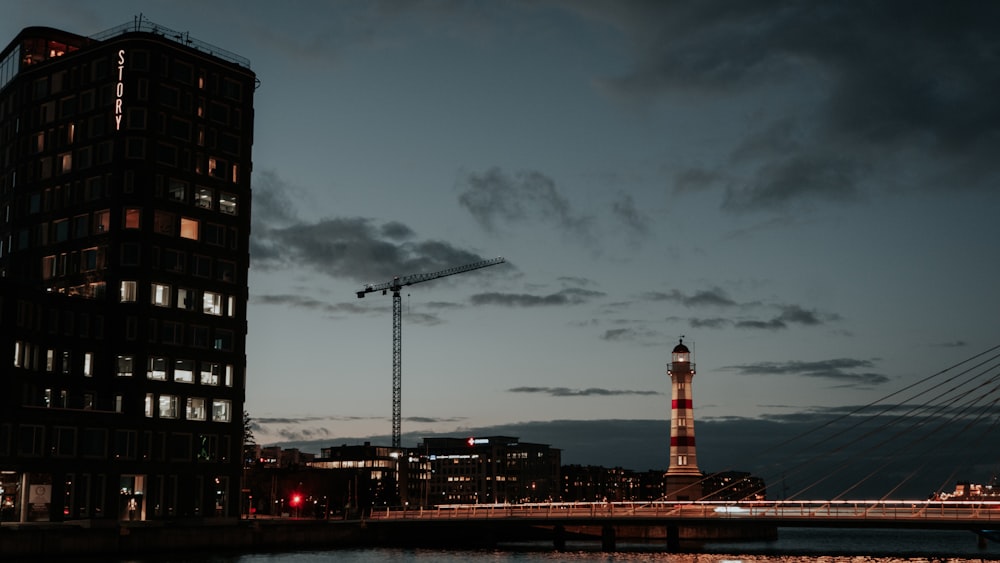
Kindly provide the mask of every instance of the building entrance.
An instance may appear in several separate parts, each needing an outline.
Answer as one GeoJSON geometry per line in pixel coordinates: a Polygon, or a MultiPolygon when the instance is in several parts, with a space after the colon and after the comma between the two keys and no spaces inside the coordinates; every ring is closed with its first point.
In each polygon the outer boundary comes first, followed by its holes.
{"type": "Polygon", "coordinates": [[[119,520],[124,521],[138,521],[146,519],[146,509],[144,501],[145,494],[146,480],[145,475],[122,475],[120,482],[119,493],[119,520]]]}

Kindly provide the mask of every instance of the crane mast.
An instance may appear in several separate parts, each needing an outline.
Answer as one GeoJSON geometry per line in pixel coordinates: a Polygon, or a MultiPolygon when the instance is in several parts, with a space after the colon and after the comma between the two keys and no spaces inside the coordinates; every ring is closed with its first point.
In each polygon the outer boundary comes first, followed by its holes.
{"type": "Polygon", "coordinates": [[[392,291],[393,307],[393,340],[392,344],[393,360],[392,395],[392,448],[401,448],[401,338],[402,334],[401,303],[400,291],[403,287],[461,273],[496,265],[505,262],[503,256],[430,273],[415,274],[399,277],[395,277],[390,281],[378,284],[368,284],[360,291],[356,292],[357,298],[364,298],[366,294],[380,291],[384,296],[387,292],[392,291]]]}

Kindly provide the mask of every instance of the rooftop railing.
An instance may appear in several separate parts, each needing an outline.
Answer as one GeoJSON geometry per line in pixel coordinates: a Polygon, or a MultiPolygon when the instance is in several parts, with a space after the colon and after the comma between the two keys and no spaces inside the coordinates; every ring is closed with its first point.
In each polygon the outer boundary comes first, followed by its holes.
{"type": "Polygon", "coordinates": [[[90,39],[101,41],[120,35],[135,32],[145,32],[155,34],[205,53],[231,62],[250,70],[250,61],[246,58],[226,50],[202,41],[191,38],[188,32],[179,32],[152,22],[144,18],[140,13],[133,22],[120,25],[91,36],[90,39]]]}

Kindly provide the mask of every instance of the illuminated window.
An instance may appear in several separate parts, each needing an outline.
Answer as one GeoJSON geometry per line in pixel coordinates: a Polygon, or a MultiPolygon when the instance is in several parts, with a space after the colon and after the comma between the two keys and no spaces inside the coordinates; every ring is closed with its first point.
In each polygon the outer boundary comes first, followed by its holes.
{"type": "Polygon", "coordinates": [[[151,393],[147,393],[145,397],[144,412],[146,417],[153,417],[153,396],[151,393]]]}
{"type": "Polygon", "coordinates": [[[141,210],[136,208],[126,208],[124,212],[124,227],[127,229],[137,229],[141,228],[140,226],[141,210]]]}
{"type": "Polygon", "coordinates": [[[222,295],[214,292],[205,291],[203,295],[203,312],[207,314],[221,316],[222,314],[222,295]]]}
{"type": "Polygon", "coordinates": [[[195,197],[195,205],[200,208],[209,209],[213,209],[213,192],[211,189],[202,187],[197,187],[195,197]]]}
{"type": "Polygon", "coordinates": [[[177,409],[178,405],[176,396],[172,395],[160,395],[158,403],[158,413],[160,418],[177,418],[178,414],[177,409]]]}
{"type": "Polygon", "coordinates": [[[180,308],[191,311],[196,309],[196,293],[194,290],[183,288],[179,288],[178,291],[177,304],[177,308],[180,308]]]}
{"type": "Polygon", "coordinates": [[[205,399],[203,398],[191,397],[187,399],[186,412],[186,419],[191,420],[203,421],[206,420],[206,414],[205,399]]]}
{"type": "Polygon", "coordinates": [[[64,173],[72,171],[72,153],[68,152],[59,155],[60,171],[64,173]]]}
{"type": "Polygon", "coordinates": [[[165,284],[154,283],[152,284],[151,299],[152,304],[164,307],[168,307],[171,305],[170,294],[170,286],[165,284]]]}
{"type": "Polygon", "coordinates": [[[51,279],[55,274],[55,255],[43,257],[42,262],[42,279],[51,279]]]}
{"type": "Polygon", "coordinates": [[[117,358],[117,376],[122,377],[131,377],[134,372],[134,366],[133,368],[134,361],[132,356],[119,355],[117,358]]]}
{"type": "Polygon", "coordinates": [[[121,281],[121,293],[120,302],[135,302],[137,295],[137,281],[121,281]]]}
{"type": "Polygon", "coordinates": [[[219,207],[220,212],[226,214],[233,215],[237,215],[237,196],[234,194],[224,192],[220,194],[219,207]]]}
{"type": "Polygon", "coordinates": [[[149,363],[147,371],[147,378],[153,380],[158,380],[162,381],[166,380],[166,358],[162,357],[150,357],[148,361],[149,363]]]}
{"type": "Polygon", "coordinates": [[[174,382],[193,383],[194,381],[194,360],[176,360],[174,367],[174,382]]]}
{"type": "Polygon", "coordinates": [[[93,358],[93,353],[89,352],[85,352],[84,355],[83,373],[84,377],[92,377],[93,373],[92,374],[93,358]]]}
{"type": "Polygon", "coordinates": [[[231,402],[228,400],[215,399],[212,403],[212,420],[218,422],[229,422],[231,419],[231,402]]]}
{"type": "Polygon", "coordinates": [[[220,363],[204,362],[201,364],[200,381],[201,385],[210,385],[215,386],[219,384],[221,369],[220,363]]]}
{"type": "Polygon", "coordinates": [[[199,228],[199,223],[197,220],[185,217],[181,217],[181,229],[180,234],[182,238],[193,240],[198,240],[199,228]]]}
{"type": "Polygon", "coordinates": [[[97,234],[103,233],[108,231],[110,226],[110,214],[109,210],[102,210],[94,212],[94,233],[97,234]]]}
{"type": "Polygon", "coordinates": [[[677,458],[677,464],[681,466],[686,466],[688,462],[687,457],[686,455],[679,455],[677,458]]]}

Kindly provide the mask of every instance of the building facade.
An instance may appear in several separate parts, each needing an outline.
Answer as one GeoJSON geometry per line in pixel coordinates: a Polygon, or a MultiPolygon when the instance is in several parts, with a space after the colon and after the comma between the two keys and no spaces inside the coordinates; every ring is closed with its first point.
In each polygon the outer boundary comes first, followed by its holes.
{"type": "Polygon", "coordinates": [[[455,504],[540,502],[558,500],[560,493],[560,479],[561,451],[543,444],[524,443],[513,437],[493,436],[489,437],[454,438],[448,437],[425,438],[414,453],[427,457],[431,470],[427,501],[428,505],[455,504]]]}
{"type": "Polygon", "coordinates": [[[0,312],[3,316],[0,369],[0,471],[4,521],[95,519],[139,520],[239,516],[245,383],[253,117],[254,74],[245,59],[141,19],[89,38],[49,28],[26,28],[0,54],[0,312]]]}

